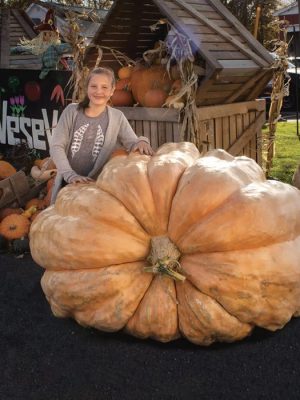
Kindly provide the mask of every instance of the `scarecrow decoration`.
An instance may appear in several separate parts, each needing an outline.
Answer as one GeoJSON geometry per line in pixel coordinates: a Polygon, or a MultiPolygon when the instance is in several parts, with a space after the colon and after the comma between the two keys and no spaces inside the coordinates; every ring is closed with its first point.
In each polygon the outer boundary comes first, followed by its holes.
{"type": "Polygon", "coordinates": [[[59,33],[54,23],[54,11],[50,9],[46,12],[45,21],[33,28],[40,33],[33,40],[23,39],[20,40],[20,44],[11,49],[11,54],[30,53],[36,55],[41,56],[42,66],[41,72],[39,76],[40,79],[44,79],[50,70],[56,70],[60,61],[62,63],[63,67],[67,69],[67,65],[61,57],[64,54],[73,52],[72,46],[68,43],[61,43],[59,36],[59,33]]]}

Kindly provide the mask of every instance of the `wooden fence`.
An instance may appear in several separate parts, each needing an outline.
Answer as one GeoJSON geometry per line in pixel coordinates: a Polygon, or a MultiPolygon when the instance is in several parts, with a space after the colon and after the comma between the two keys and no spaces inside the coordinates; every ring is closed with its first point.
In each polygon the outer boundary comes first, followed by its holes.
{"type": "MultiPolygon", "coordinates": [[[[244,155],[254,159],[257,163],[261,165],[262,141],[261,135],[262,127],[266,120],[265,113],[265,100],[256,100],[254,101],[222,105],[203,107],[198,108],[198,113],[197,118],[199,122],[199,129],[201,133],[201,137],[205,137],[208,143],[204,148],[205,151],[217,148],[223,148],[231,154],[235,156],[240,155],[244,155]]],[[[181,126],[178,111],[170,109],[155,109],[140,107],[123,107],[119,109],[122,110],[138,136],[145,136],[149,138],[154,149],[167,142],[177,142],[181,141],[181,126]]]]}

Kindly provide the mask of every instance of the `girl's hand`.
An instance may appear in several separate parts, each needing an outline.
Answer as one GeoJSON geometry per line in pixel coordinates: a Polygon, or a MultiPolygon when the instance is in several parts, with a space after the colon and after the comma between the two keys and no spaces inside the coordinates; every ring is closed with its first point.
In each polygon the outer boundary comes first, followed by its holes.
{"type": "Polygon", "coordinates": [[[72,178],[71,178],[69,182],[70,183],[88,183],[93,182],[93,179],[92,179],[88,177],[80,176],[76,176],[72,178]]]}
{"type": "Polygon", "coordinates": [[[130,152],[133,152],[137,150],[142,154],[151,155],[151,157],[154,153],[152,147],[146,141],[140,140],[132,147],[130,152]]]}

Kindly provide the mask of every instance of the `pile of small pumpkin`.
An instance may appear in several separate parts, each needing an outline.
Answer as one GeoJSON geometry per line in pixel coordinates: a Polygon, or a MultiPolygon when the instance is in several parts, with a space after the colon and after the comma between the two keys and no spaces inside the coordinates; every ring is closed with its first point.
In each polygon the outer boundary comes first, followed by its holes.
{"type": "Polygon", "coordinates": [[[172,68],[169,74],[165,67],[161,65],[153,65],[149,67],[141,64],[137,64],[134,66],[130,65],[121,67],[118,71],[118,78],[115,91],[111,99],[112,105],[117,107],[138,105],[145,107],[161,108],[165,104],[169,96],[173,95],[179,91],[182,84],[179,73],[176,68],[172,68]]]}
{"type": "MultiPolygon", "coordinates": [[[[9,205],[9,207],[0,208],[0,252],[4,252],[11,251],[15,253],[23,253],[29,250],[29,242],[28,235],[32,221],[36,218],[39,213],[50,205],[51,194],[56,170],[48,157],[41,160],[39,159],[34,161],[31,171],[31,178],[37,181],[45,182],[45,185],[38,195],[39,196],[29,200],[25,203],[24,208],[21,208],[17,202],[9,205]]],[[[8,178],[17,172],[14,166],[10,163],[0,159],[0,180],[8,178]]]]}

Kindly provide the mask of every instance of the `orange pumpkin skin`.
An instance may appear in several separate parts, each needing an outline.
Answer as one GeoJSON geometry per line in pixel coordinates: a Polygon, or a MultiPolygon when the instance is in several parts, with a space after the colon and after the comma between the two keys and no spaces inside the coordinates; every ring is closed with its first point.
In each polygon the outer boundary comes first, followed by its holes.
{"type": "Polygon", "coordinates": [[[0,160],[0,179],[5,179],[13,175],[17,172],[15,168],[8,162],[3,160],[0,160]]]}
{"type": "Polygon", "coordinates": [[[165,68],[161,66],[153,66],[149,68],[142,68],[134,72],[133,72],[131,80],[131,87],[133,95],[136,101],[142,105],[142,106],[146,107],[145,99],[145,95],[149,90],[156,89],[161,89],[167,93],[171,90],[172,82],[165,68]]]}
{"type": "Polygon", "coordinates": [[[233,157],[221,149],[212,151],[201,157],[197,149],[190,143],[169,143],[160,147],[153,157],[137,154],[112,158],[105,166],[96,183],[77,186],[69,185],[61,190],[55,204],[41,213],[32,224],[30,232],[30,244],[33,259],[46,270],[42,279],[42,287],[55,315],[75,318],[80,324],[106,331],[123,330],[142,339],[149,337],[165,342],[183,336],[194,343],[207,346],[215,341],[236,341],[248,336],[255,325],[272,330],[282,328],[293,316],[300,316],[300,191],[284,183],[266,180],[260,167],[248,157],[233,157]],[[160,265],[169,261],[177,269],[176,258],[182,267],[177,272],[185,277],[185,281],[173,280],[160,265]],[[150,253],[153,263],[154,254],[160,254],[155,269],[147,260],[150,253]]]}
{"type": "Polygon", "coordinates": [[[115,89],[118,90],[130,90],[130,85],[131,81],[130,78],[124,78],[126,79],[121,79],[116,82],[115,89]]]}
{"type": "Polygon", "coordinates": [[[144,103],[145,107],[149,107],[156,108],[162,107],[166,100],[168,96],[166,92],[164,90],[160,89],[151,89],[147,91],[144,98],[144,103]]]}
{"type": "Polygon", "coordinates": [[[4,208],[0,210],[0,223],[6,216],[10,215],[15,214],[21,214],[23,213],[23,209],[19,208],[11,208],[7,207],[9,208],[4,208]]]}
{"type": "Polygon", "coordinates": [[[111,98],[112,105],[117,107],[128,106],[132,106],[134,101],[132,95],[130,91],[122,90],[115,90],[111,98]]]}
{"type": "Polygon", "coordinates": [[[30,222],[26,216],[14,214],[11,214],[3,219],[0,224],[0,234],[9,240],[18,239],[22,237],[24,237],[28,235],[30,226],[30,222]]]}
{"type": "Polygon", "coordinates": [[[119,79],[125,79],[130,78],[133,70],[133,67],[131,66],[125,66],[121,68],[118,71],[118,75],[119,79]]]}

